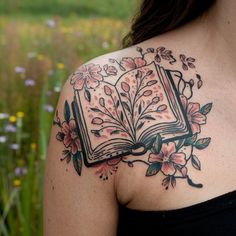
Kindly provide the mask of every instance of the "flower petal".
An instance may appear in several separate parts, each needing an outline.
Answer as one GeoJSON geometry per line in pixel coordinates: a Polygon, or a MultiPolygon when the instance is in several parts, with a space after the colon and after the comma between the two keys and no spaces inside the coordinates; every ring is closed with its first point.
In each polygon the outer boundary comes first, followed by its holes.
{"type": "Polygon", "coordinates": [[[162,165],[162,169],[161,167],[162,172],[166,175],[173,175],[175,172],[174,164],[171,162],[164,162],[162,165]]]}
{"type": "Polygon", "coordinates": [[[69,129],[69,125],[65,122],[63,122],[62,125],[62,131],[66,136],[68,134],[70,130],[69,129]]]}
{"type": "Polygon", "coordinates": [[[124,57],[121,62],[121,65],[125,67],[126,68],[131,69],[135,69],[136,68],[136,64],[134,62],[133,58],[129,57],[124,57]]]}
{"type": "Polygon", "coordinates": [[[202,124],[206,124],[206,116],[200,113],[201,112],[197,112],[193,114],[192,117],[192,121],[193,123],[202,124]]]}
{"type": "Polygon", "coordinates": [[[188,106],[188,110],[187,108],[188,112],[189,115],[195,114],[194,113],[199,111],[200,107],[200,104],[198,103],[189,103],[188,106]]]}
{"type": "Polygon", "coordinates": [[[66,135],[64,138],[64,142],[63,140],[64,145],[68,148],[70,145],[71,147],[72,142],[72,139],[70,135],[66,135]]]}
{"type": "Polygon", "coordinates": [[[163,162],[163,157],[164,157],[162,153],[158,154],[152,153],[149,155],[148,161],[152,163],[159,162],[163,163],[161,162],[163,162]]]}
{"type": "Polygon", "coordinates": [[[200,125],[196,123],[190,123],[193,134],[198,133],[200,133],[201,129],[200,130],[200,125]]]}
{"type": "Polygon", "coordinates": [[[186,156],[185,154],[181,152],[182,153],[173,153],[171,156],[171,162],[172,162],[179,165],[185,165],[186,163],[186,156]]]}
{"type": "Polygon", "coordinates": [[[84,86],[85,80],[83,79],[77,79],[74,84],[74,89],[78,90],[82,90],[84,86]]]}
{"type": "Polygon", "coordinates": [[[99,86],[99,81],[95,79],[90,76],[88,76],[86,82],[86,87],[89,88],[93,89],[99,86]]]}
{"type": "Polygon", "coordinates": [[[170,155],[176,151],[176,147],[174,142],[168,142],[170,143],[165,143],[162,145],[162,149],[161,150],[165,157],[169,157],[170,155]]]}
{"type": "Polygon", "coordinates": [[[136,67],[141,67],[146,65],[146,61],[140,57],[136,57],[135,59],[134,57],[134,62],[136,65],[136,67]]]}

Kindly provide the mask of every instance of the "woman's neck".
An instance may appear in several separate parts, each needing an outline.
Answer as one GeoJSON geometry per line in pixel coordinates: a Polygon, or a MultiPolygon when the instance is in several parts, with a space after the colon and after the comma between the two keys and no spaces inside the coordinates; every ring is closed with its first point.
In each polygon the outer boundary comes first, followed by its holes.
{"type": "Polygon", "coordinates": [[[208,35],[209,35],[211,39],[210,43],[214,45],[223,49],[231,59],[236,59],[236,16],[235,11],[236,13],[236,1],[234,0],[217,0],[215,4],[206,14],[208,35]]]}

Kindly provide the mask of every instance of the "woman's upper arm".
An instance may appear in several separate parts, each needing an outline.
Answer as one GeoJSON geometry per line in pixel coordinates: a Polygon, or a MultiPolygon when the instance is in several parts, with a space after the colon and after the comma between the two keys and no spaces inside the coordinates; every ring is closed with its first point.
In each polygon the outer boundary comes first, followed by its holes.
{"type": "Polygon", "coordinates": [[[112,175],[109,180],[103,181],[95,175],[97,170],[96,167],[88,168],[82,163],[80,148],[80,140],[76,133],[75,121],[72,114],[71,104],[74,95],[72,87],[68,81],[65,85],[59,99],[57,110],[54,120],[54,124],[52,129],[46,164],[44,204],[44,220],[45,236],[71,235],[69,236],[77,235],[86,236],[93,235],[110,236],[116,234],[117,218],[118,212],[116,198],[114,190],[114,178],[112,175]]]}

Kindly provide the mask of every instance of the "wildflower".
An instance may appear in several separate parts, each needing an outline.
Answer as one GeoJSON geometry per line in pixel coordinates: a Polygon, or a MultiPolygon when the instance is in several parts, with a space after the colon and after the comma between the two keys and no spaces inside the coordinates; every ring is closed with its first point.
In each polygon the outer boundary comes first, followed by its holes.
{"type": "Polygon", "coordinates": [[[25,73],[25,71],[26,71],[24,67],[18,66],[15,67],[15,72],[19,74],[25,73]]]}
{"type": "Polygon", "coordinates": [[[17,119],[16,116],[10,116],[9,119],[10,122],[15,123],[17,119]]]}
{"type": "Polygon", "coordinates": [[[16,116],[19,118],[23,118],[24,116],[24,112],[19,111],[19,112],[16,113],[16,116]]]}
{"type": "Polygon", "coordinates": [[[15,187],[19,187],[21,184],[21,180],[19,179],[14,179],[13,182],[13,186],[15,187]]]}
{"type": "Polygon", "coordinates": [[[28,80],[25,80],[24,84],[25,82],[25,86],[31,87],[35,86],[35,80],[31,79],[26,79],[28,80]]]}
{"type": "Polygon", "coordinates": [[[9,118],[9,114],[5,113],[0,113],[0,119],[8,119],[9,118]]]}
{"type": "Polygon", "coordinates": [[[26,167],[19,167],[15,168],[15,175],[17,176],[21,176],[27,174],[28,171],[26,167]]]}
{"type": "Polygon", "coordinates": [[[45,106],[44,104],[44,109],[50,113],[52,113],[54,110],[53,106],[48,104],[46,104],[45,106]]]}
{"type": "Polygon", "coordinates": [[[72,75],[70,80],[72,85],[74,85],[74,89],[78,90],[82,90],[84,87],[93,89],[100,85],[100,81],[103,81],[103,77],[100,73],[102,70],[100,66],[98,64],[96,65],[92,63],[91,64],[85,65],[84,65],[81,67],[73,74],[72,75]]]}
{"type": "Polygon", "coordinates": [[[56,24],[55,20],[51,19],[48,19],[46,23],[49,28],[55,28],[56,26],[56,24]]]}
{"type": "Polygon", "coordinates": [[[54,87],[54,91],[58,93],[61,91],[61,86],[57,85],[55,86],[54,87]]]}
{"type": "Polygon", "coordinates": [[[57,63],[57,68],[62,70],[63,69],[65,68],[65,65],[62,63],[57,63]]]}
{"type": "Polygon", "coordinates": [[[35,144],[37,143],[31,143],[31,149],[35,150],[37,145],[35,144]]]}
{"type": "Polygon", "coordinates": [[[14,125],[10,124],[9,124],[5,126],[5,130],[6,132],[15,133],[16,131],[16,127],[14,125]]]}
{"type": "Polygon", "coordinates": [[[10,145],[10,148],[13,150],[18,150],[20,146],[19,145],[19,144],[14,143],[10,145]]]}
{"type": "Polygon", "coordinates": [[[0,136],[0,143],[5,143],[7,139],[7,137],[5,136],[0,136]]]}

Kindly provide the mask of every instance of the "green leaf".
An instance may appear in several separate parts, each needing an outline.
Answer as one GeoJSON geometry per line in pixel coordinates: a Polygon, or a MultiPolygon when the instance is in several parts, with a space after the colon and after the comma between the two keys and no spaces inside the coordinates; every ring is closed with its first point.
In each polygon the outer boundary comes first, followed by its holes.
{"type": "Polygon", "coordinates": [[[120,116],[122,123],[124,120],[124,116],[123,112],[121,112],[120,116]]]}
{"type": "Polygon", "coordinates": [[[70,115],[71,117],[70,113],[70,109],[68,101],[66,99],[64,106],[64,118],[67,123],[69,123],[70,119],[70,115]]]}
{"type": "Polygon", "coordinates": [[[194,136],[189,137],[186,139],[185,140],[184,145],[187,146],[193,145],[197,139],[197,134],[192,135],[194,136]]]}
{"type": "Polygon", "coordinates": [[[177,152],[180,148],[182,148],[185,142],[185,139],[181,139],[177,141],[176,148],[177,152]]]}
{"type": "Polygon", "coordinates": [[[142,108],[142,107],[140,102],[138,109],[138,113],[141,114],[142,108]]]}
{"type": "Polygon", "coordinates": [[[122,104],[127,111],[131,112],[130,108],[126,102],[122,102],[122,104]]]}
{"type": "Polygon", "coordinates": [[[199,160],[196,155],[192,155],[191,158],[191,162],[193,167],[198,170],[201,170],[201,164],[199,160]]]}
{"type": "Polygon", "coordinates": [[[90,108],[92,111],[97,112],[101,112],[101,110],[97,108],[90,108]]]}
{"type": "Polygon", "coordinates": [[[137,130],[138,130],[142,128],[145,122],[142,122],[138,125],[137,130]]]}
{"type": "Polygon", "coordinates": [[[84,92],[85,99],[89,102],[91,102],[91,92],[90,94],[89,90],[86,89],[84,92]]]}
{"type": "Polygon", "coordinates": [[[79,176],[81,176],[82,164],[82,159],[81,152],[77,152],[74,156],[73,154],[73,164],[75,169],[79,176]]]}
{"type": "Polygon", "coordinates": [[[110,133],[111,135],[116,134],[118,134],[122,131],[120,130],[114,130],[110,133]]]}
{"type": "Polygon", "coordinates": [[[142,117],[142,119],[151,120],[156,120],[156,119],[149,115],[145,115],[147,116],[142,117]]]}
{"type": "Polygon", "coordinates": [[[200,113],[203,113],[201,114],[206,115],[211,111],[212,107],[213,104],[211,103],[209,103],[205,105],[200,109],[200,113]]]}
{"type": "Polygon", "coordinates": [[[148,168],[146,174],[146,176],[151,176],[155,175],[160,171],[161,167],[161,163],[152,163],[148,168]]]}
{"type": "Polygon", "coordinates": [[[209,137],[207,138],[203,138],[198,140],[194,145],[197,149],[201,150],[206,148],[209,144],[211,140],[211,138],[209,137]]]}
{"type": "Polygon", "coordinates": [[[153,148],[156,154],[157,152],[157,154],[160,153],[162,146],[162,139],[160,135],[161,134],[157,134],[155,140],[153,144],[153,148]]]}

